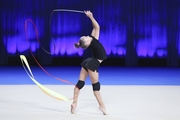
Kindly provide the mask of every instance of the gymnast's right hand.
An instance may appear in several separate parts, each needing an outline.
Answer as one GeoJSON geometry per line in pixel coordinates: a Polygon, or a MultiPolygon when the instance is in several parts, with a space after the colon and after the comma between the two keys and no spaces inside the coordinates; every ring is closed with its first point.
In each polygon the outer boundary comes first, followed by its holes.
{"type": "Polygon", "coordinates": [[[91,11],[85,11],[83,12],[87,15],[86,16],[90,18],[91,17],[93,17],[93,15],[91,11]]]}

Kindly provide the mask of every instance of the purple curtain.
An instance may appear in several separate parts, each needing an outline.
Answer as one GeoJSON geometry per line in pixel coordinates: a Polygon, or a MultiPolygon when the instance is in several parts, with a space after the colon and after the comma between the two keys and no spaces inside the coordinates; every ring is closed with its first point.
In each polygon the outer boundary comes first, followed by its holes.
{"type": "Polygon", "coordinates": [[[74,49],[73,44],[83,35],[90,35],[92,27],[91,23],[87,17],[83,13],[63,12],[58,11],[51,14],[54,9],[71,9],[83,11],[84,10],[91,10],[101,27],[100,40],[105,47],[109,58],[114,57],[121,58],[125,58],[126,66],[136,66],[139,58],[167,58],[167,66],[178,66],[180,57],[180,4],[180,0],[105,0],[100,0],[96,1],[88,0],[55,0],[51,1],[45,0],[1,0],[0,3],[1,10],[0,25],[1,36],[0,47],[0,65],[8,64],[8,57],[17,57],[21,54],[31,57],[29,50],[29,48],[42,64],[52,64],[53,57],[83,57],[85,52],[87,52],[80,49],[74,49]],[[27,19],[31,19],[36,25],[38,32],[38,36],[42,46],[48,51],[52,53],[51,56],[43,51],[36,38],[36,33],[33,24],[30,22],[27,23],[27,32],[29,40],[29,44],[26,40],[24,24],[27,19]]]}

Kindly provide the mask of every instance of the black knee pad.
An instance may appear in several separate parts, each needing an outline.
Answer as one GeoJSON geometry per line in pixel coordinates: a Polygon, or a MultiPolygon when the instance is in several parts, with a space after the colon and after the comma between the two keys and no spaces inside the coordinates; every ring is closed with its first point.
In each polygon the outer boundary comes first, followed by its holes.
{"type": "Polygon", "coordinates": [[[94,84],[92,84],[93,90],[94,91],[99,91],[100,89],[100,83],[98,82],[94,84]]]}
{"type": "Polygon", "coordinates": [[[79,80],[77,84],[76,85],[77,88],[82,89],[84,87],[85,83],[84,81],[79,80]]]}

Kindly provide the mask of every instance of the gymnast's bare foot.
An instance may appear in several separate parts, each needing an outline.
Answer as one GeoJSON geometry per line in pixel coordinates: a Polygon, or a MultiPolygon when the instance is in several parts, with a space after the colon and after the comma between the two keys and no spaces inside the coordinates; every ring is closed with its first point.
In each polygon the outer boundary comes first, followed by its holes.
{"type": "Polygon", "coordinates": [[[71,106],[71,113],[74,114],[75,114],[76,106],[78,106],[74,103],[72,103],[71,106]]]}
{"type": "Polygon", "coordinates": [[[107,115],[105,107],[103,107],[99,106],[99,109],[104,113],[102,114],[107,115]]]}

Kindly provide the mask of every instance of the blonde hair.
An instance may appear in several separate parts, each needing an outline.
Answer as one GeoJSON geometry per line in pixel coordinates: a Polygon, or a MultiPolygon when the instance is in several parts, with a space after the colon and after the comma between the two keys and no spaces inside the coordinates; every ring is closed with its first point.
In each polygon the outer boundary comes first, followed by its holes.
{"type": "Polygon", "coordinates": [[[76,48],[82,47],[80,48],[86,49],[88,47],[85,45],[85,41],[84,38],[80,38],[80,40],[78,41],[79,42],[74,44],[76,48]]]}

